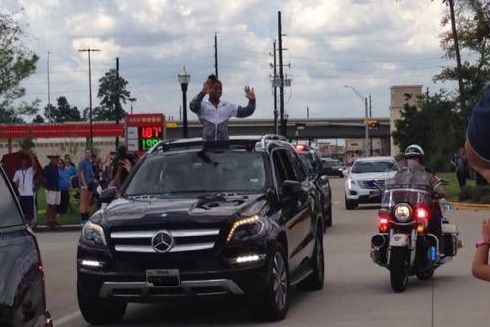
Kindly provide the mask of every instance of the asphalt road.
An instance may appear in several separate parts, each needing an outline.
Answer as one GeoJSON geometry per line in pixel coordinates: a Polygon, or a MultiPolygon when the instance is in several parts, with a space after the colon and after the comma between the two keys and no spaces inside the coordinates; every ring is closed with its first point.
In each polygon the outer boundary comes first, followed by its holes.
{"type": "MultiPolygon", "coordinates": [[[[323,290],[315,292],[293,291],[288,316],[284,321],[270,325],[293,326],[445,326],[482,326],[488,324],[488,310],[490,299],[490,285],[476,279],[471,276],[471,262],[474,249],[473,242],[479,237],[482,218],[489,216],[489,212],[451,211],[446,216],[458,225],[465,246],[454,260],[436,271],[433,280],[423,282],[411,277],[407,291],[401,294],[393,294],[390,287],[388,271],[374,264],[369,257],[369,238],[376,230],[375,219],[377,212],[375,207],[362,207],[353,211],[345,211],[343,200],[343,179],[332,178],[334,197],[334,214],[333,227],[325,233],[326,255],[326,284],[323,290]]],[[[78,233],[67,232],[63,233],[40,233],[38,237],[45,265],[48,306],[54,318],[55,326],[88,326],[80,315],[76,298],[76,275],[75,262],[78,233]]],[[[123,320],[118,326],[184,326],[193,325],[206,326],[210,325],[231,326],[258,325],[247,308],[238,301],[200,301],[190,303],[169,305],[153,304],[148,305],[130,304],[123,320]]]]}

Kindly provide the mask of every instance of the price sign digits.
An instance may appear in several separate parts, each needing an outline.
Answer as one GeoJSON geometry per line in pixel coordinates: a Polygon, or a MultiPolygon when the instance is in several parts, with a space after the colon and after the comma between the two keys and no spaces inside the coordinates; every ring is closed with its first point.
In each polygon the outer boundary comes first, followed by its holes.
{"type": "Polygon", "coordinates": [[[159,127],[141,127],[141,138],[145,139],[156,138],[161,138],[162,134],[162,128],[161,126],[159,127]]]}
{"type": "Polygon", "coordinates": [[[142,139],[141,142],[142,147],[143,151],[147,151],[152,148],[152,147],[160,142],[160,140],[158,139],[142,139]]]}

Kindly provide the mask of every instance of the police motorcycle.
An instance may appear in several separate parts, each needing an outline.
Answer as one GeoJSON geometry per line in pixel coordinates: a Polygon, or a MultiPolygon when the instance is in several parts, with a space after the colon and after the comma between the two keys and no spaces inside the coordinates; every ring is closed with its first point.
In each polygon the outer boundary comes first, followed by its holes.
{"type": "MultiPolygon", "coordinates": [[[[424,170],[418,170],[414,171],[407,169],[397,173],[394,178],[387,181],[382,190],[382,201],[377,220],[379,233],[371,237],[371,258],[377,264],[389,269],[392,289],[396,294],[402,292],[406,289],[409,276],[415,275],[421,280],[427,280],[431,278],[435,269],[449,261],[457,254],[458,248],[462,246],[456,226],[450,223],[445,219],[439,219],[442,215],[439,203],[442,197],[433,191],[434,187],[424,170]]],[[[443,184],[449,184],[445,181],[439,178],[436,183],[443,184]]],[[[448,203],[442,201],[444,209],[448,210],[448,203]]]]}

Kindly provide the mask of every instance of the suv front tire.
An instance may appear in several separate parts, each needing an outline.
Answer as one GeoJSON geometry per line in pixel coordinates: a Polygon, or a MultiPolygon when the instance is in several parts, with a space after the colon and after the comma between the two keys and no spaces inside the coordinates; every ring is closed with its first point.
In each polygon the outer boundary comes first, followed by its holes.
{"type": "Polygon", "coordinates": [[[264,292],[262,297],[254,305],[254,312],[260,320],[269,321],[278,321],[284,319],[287,313],[289,301],[290,280],[286,251],[281,245],[277,244],[271,253],[269,265],[269,284],[264,292]]]}
{"type": "Polygon", "coordinates": [[[101,325],[114,324],[120,321],[124,315],[127,307],[127,303],[122,301],[111,299],[101,299],[95,295],[91,295],[87,292],[83,291],[79,285],[77,291],[78,301],[81,313],[84,319],[89,323],[93,325],[101,325]]]}

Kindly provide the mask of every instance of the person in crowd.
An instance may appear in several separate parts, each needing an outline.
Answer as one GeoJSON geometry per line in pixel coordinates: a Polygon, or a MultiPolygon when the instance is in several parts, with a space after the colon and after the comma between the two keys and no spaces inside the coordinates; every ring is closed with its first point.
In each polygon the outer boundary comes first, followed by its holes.
{"type": "Polygon", "coordinates": [[[66,214],[69,207],[70,195],[69,191],[71,186],[71,182],[72,178],[76,175],[77,171],[76,167],[71,162],[70,155],[66,154],[63,161],[61,158],[58,163],[59,169],[59,184],[61,195],[60,203],[56,210],[58,215],[66,214]]]}
{"type": "Polygon", "coordinates": [[[114,187],[119,190],[121,186],[125,181],[138,159],[134,154],[128,153],[127,147],[125,145],[121,145],[118,149],[115,160],[113,162],[113,166],[112,171],[115,173],[111,182],[114,187]]]}
{"type": "Polygon", "coordinates": [[[451,163],[454,167],[458,182],[460,188],[466,186],[466,182],[468,175],[468,166],[467,159],[465,153],[464,148],[460,148],[456,154],[451,158],[451,163]]]}
{"type": "Polygon", "coordinates": [[[21,158],[21,168],[15,171],[13,179],[14,184],[18,191],[20,204],[26,220],[27,224],[33,227],[35,224],[35,212],[34,187],[35,189],[34,180],[37,162],[34,157],[31,151],[28,157],[25,153],[21,158]],[[28,163],[31,162],[33,166],[28,163]]]}
{"type": "Polygon", "coordinates": [[[90,210],[92,202],[93,190],[94,174],[91,162],[91,149],[87,147],[84,151],[82,160],[80,161],[79,168],[79,180],[80,196],[79,200],[80,202],[80,207],[81,223],[83,224],[89,219],[90,215],[90,210]]]}
{"type": "Polygon", "coordinates": [[[44,185],[46,190],[47,208],[47,226],[54,227],[59,225],[56,215],[56,208],[60,203],[61,198],[61,194],[59,186],[59,170],[58,163],[59,155],[48,155],[48,159],[50,160],[49,164],[44,167],[44,185]]]}
{"type": "Polygon", "coordinates": [[[248,104],[244,107],[236,105],[224,100],[220,100],[222,93],[222,83],[214,75],[210,75],[204,83],[201,91],[193,99],[190,104],[190,110],[196,114],[203,126],[203,139],[206,141],[219,141],[229,139],[228,128],[228,122],[231,117],[245,118],[252,115],[255,110],[256,104],[254,89],[248,86],[244,87],[245,96],[248,100],[248,104]],[[207,94],[208,98],[204,99],[207,94]]]}
{"type": "MultiPolygon", "coordinates": [[[[468,126],[465,148],[469,163],[472,167],[478,173],[488,182],[490,182],[490,90],[490,84],[485,90],[483,96],[474,108],[468,126]]],[[[490,219],[485,219],[482,224],[481,238],[476,241],[476,250],[473,261],[472,268],[472,272],[475,277],[486,281],[490,281],[490,267],[488,263],[488,255],[490,247],[490,219]]]]}

